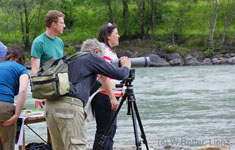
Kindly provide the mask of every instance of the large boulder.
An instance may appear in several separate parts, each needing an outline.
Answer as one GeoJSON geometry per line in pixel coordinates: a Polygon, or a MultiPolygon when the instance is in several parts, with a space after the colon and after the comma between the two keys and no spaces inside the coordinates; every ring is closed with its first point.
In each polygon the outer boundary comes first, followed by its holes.
{"type": "Polygon", "coordinates": [[[229,59],[224,57],[214,57],[216,58],[212,58],[212,62],[216,65],[219,65],[230,64],[229,59]]]}
{"type": "Polygon", "coordinates": [[[235,57],[235,53],[227,53],[223,55],[225,56],[224,57],[228,58],[235,57]]]}
{"type": "Polygon", "coordinates": [[[184,61],[180,58],[176,58],[174,59],[173,59],[169,61],[170,65],[175,66],[183,66],[184,65],[184,61]]]}
{"type": "Polygon", "coordinates": [[[235,64],[235,57],[231,57],[233,58],[229,58],[228,61],[230,64],[235,64]]]}
{"type": "Polygon", "coordinates": [[[201,65],[201,63],[196,59],[198,58],[191,56],[193,55],[187,55],[185,58],[185,65],[193,65],[191,66],[201,65]]]}
{"type": "Polygon", "coordinates": [[[150,66],[160,67],[161,66],[170,66],[170,64],[164,59],[155,54],[148,54],[150,55],[145,55],[146,58],[147,56],[150,57],[150,66]]]}
{"type": "Polygon", "coordinates": [[[156,53],[159,57],[163,58],[167,58],[166,57],[167,54],[164,52],[161,51],[156,53]]]}
{"type": "Polygon", "coordinates": [[[202,65],[213,65],[213,63],[211,59],[209,58],[207,58],[203,60],[202,65]]]}
{"type": "Polygon", "coordinates": [[[175,53],[177,52],[173,53],[170,53],[166,55],[166,58],[168,61],[171,60],[178,58],[180,58],[180,57],[179,53],[175,53]]]}

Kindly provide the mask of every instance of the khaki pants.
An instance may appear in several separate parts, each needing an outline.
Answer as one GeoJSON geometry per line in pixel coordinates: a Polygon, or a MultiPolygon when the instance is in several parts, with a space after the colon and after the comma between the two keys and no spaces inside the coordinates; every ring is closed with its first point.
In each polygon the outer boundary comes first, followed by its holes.
{"type": "Polygon", "coordinates": [[[2,125],[3,122],[11,118],[15,113],[15,106],[11,103],[0,101],[0,150],[14,150],[15,143],[16,127],[15,125],[12,125],[4,127],[2,125]]]}
{"type": "Polygon", "coordinates": [[[50,100],[46,100],[46,120],[47,124],[51,137],[53,150],[86,150],[86,133],[85,122],[86,114],[84,110],[83,103],[81,100],[75,98],[64,96],[54,101],[50,100]]]}

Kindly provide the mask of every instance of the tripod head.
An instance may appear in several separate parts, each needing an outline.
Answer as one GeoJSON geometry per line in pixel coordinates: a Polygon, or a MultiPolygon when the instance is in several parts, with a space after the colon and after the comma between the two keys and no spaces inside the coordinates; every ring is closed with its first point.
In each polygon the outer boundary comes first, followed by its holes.
{"type": "Polygon", "coordinates": [[[132,84],[132,80],[133,82],[135,78],[135,69],[131,68],[129,74],[128,78],[123,80],[121,83],[116,85],[117,88],[120,88],[124,86],[128,86],[127,87],[132,84]]]}

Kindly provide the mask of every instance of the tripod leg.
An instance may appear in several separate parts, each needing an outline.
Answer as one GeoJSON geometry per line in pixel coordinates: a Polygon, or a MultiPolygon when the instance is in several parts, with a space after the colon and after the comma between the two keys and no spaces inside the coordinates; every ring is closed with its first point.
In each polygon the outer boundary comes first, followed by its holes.
{"type": "Polygon", "coordinates": [[[128,102],[130,105],[131,112],[133,123],[134,130],[135,136],[135,141],[137,150],[141,150],[141,142],[138,137],[138,133],[136,121],[136,113],[134,109],[134,100],[136,100],[132,97],[134,96],[130,96],[130,100],[129,98],[128,102]]]}
{"type": "Polygon", "coordinates": [[[102,150],[103,148],[103,144],[105,143],[107,135],[109,135],[110,131],[111,131],[111,127],[112,127],[114,120],[115,122],[116,117],[120,110],[122,106],[124,101],[125,101],[126,97],[125,95],[124,95],[121,100],[120,104],[117,110],[112,118],[112,119],[109,124],[104,134],[104,136],[103,134],[99,142],[99,147],[100,145],[99,149],[102,150]]]}
{"type": "Polygon", "coordinates": [[[143,138],[143,142],[146,146],[146,149],[149,150],[147,141],[143,126],[141,121],[139,113],[137,107],[135,100],[133,103],[135,111],[139,126],[140,126],[141,134],[142,140],[143,138]]]}

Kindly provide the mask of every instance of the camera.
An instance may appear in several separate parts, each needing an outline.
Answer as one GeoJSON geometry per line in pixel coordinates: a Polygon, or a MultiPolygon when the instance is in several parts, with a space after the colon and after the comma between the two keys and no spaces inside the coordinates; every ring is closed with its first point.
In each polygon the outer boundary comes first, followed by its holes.
{"type": "MultiPolygon", "coordinates": [[[[139,57],[135,58],[130,58],[131,62],[131,66],[132,68],[143,67],[148,67],[150,63],[150,58],[148,57],[139,57]]],[[[120,61],[119,59],[115,59],[110,62],[115,66],[120,67],[121,65],[120,66],[120,61]]]]}

